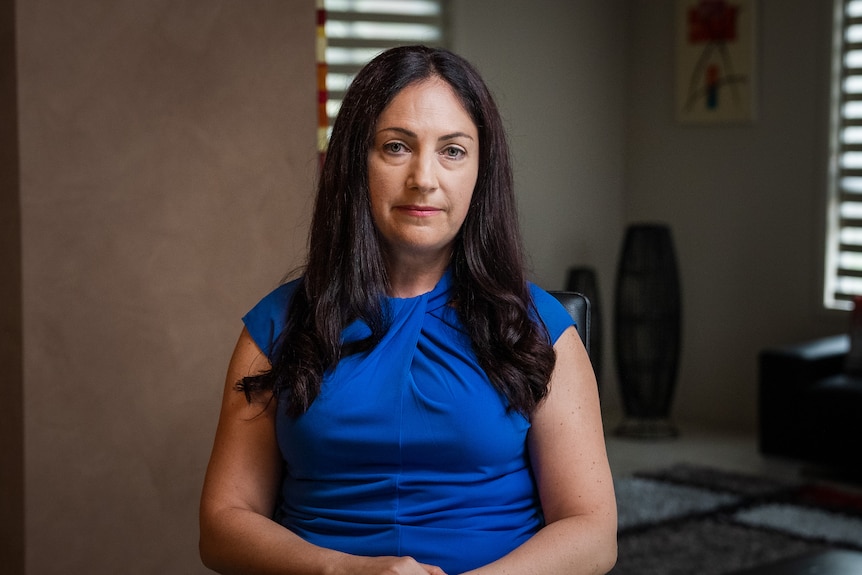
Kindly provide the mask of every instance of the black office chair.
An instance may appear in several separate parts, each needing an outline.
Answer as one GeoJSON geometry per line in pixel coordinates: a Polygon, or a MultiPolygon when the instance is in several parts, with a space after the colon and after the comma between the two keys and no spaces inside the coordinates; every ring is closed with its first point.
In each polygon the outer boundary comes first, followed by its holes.
{"type": "Polygon", "coordinates": [[[549,293],[561,302],[576,323],[578,333],[589,355],[590,350],[589,344],[590,338],[590,303],[588,298],[581,293],[565,291],[549,291],[549,293]]]}

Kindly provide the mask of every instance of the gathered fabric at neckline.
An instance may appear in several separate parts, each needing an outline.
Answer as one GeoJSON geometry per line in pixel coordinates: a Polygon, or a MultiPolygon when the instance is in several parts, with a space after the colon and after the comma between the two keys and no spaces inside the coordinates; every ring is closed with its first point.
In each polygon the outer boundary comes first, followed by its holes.
{"type": "Polygon", "coordinates": [[[431,291],[415,296],[403,298],[397,297],[387,296],[386,300],[392,304],[412,302],[416,302],[420,300],[426,300],[427,311],[433,311],[448,304],[451,299],[452,271],[448,267],[435,286],[431,291]]]}

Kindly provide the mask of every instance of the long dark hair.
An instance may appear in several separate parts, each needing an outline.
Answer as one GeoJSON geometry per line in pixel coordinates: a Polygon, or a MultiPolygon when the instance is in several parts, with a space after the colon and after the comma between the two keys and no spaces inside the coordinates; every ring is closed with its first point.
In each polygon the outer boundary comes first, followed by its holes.
{"type": "Polygon", "coordinates": [[[502,120],[492,96],[474,66],[450,51],[419,46],[393,48],[380,54],[359,72],[346,94],[334,126],[318,184],[305,271],[290,305],[285,329],[273,350],[271,371],[241,380],[237,386],[250,400],[253,393],[270,390],[287,400],[288,414],[295,416],[304,413],[319,393],[324,372],[334,367],[342,357],[372,348],[386,332],[388,324],[382,300],[389,286],[381,243],[370,211],[367,160],[378,118],[395,96],[408,85],[436,76],[450,85],[479,130],[479,175],[466,219],[455,241],[451,263],[453,303],[472,342],[478,361],[495,387],[507,398],[510,407],[528,416],[545,395],[556,355],[546,332],[536,316],[525,275],[509,152],[502,120]],[[340,338],[344,328],[356,319],[365,322],[372,333],[366,339],[343,346],[340,338]]]}

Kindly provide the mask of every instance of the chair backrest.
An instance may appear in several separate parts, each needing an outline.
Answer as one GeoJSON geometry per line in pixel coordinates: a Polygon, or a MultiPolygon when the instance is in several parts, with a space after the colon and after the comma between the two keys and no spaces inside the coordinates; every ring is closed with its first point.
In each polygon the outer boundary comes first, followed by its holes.
{"type": "Polygon", "coordinates": [[[590,350],[589,346],[590,336],[590,303],[588,298],[581,293],[565,291],[549,291],[549,293],[562,303],[573,319],[575,321],[578,333],[589,355],[590,350]]]}

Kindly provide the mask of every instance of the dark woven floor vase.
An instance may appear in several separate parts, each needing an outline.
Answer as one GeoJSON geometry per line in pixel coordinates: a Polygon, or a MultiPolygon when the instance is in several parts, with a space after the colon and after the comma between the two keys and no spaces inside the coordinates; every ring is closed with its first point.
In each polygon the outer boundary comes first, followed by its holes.
{"type": "Polygon", "coordinates": [[[681,341],[681,296],[676,256],[670,229],[664,224],[633,224],[627,228],[618,268],[615,296],[615,357],[625,418],[616,431],[617,435],[651,438],[676,436],[677,431],[670,418],[670,414],[676,383],[681,341]]]}

